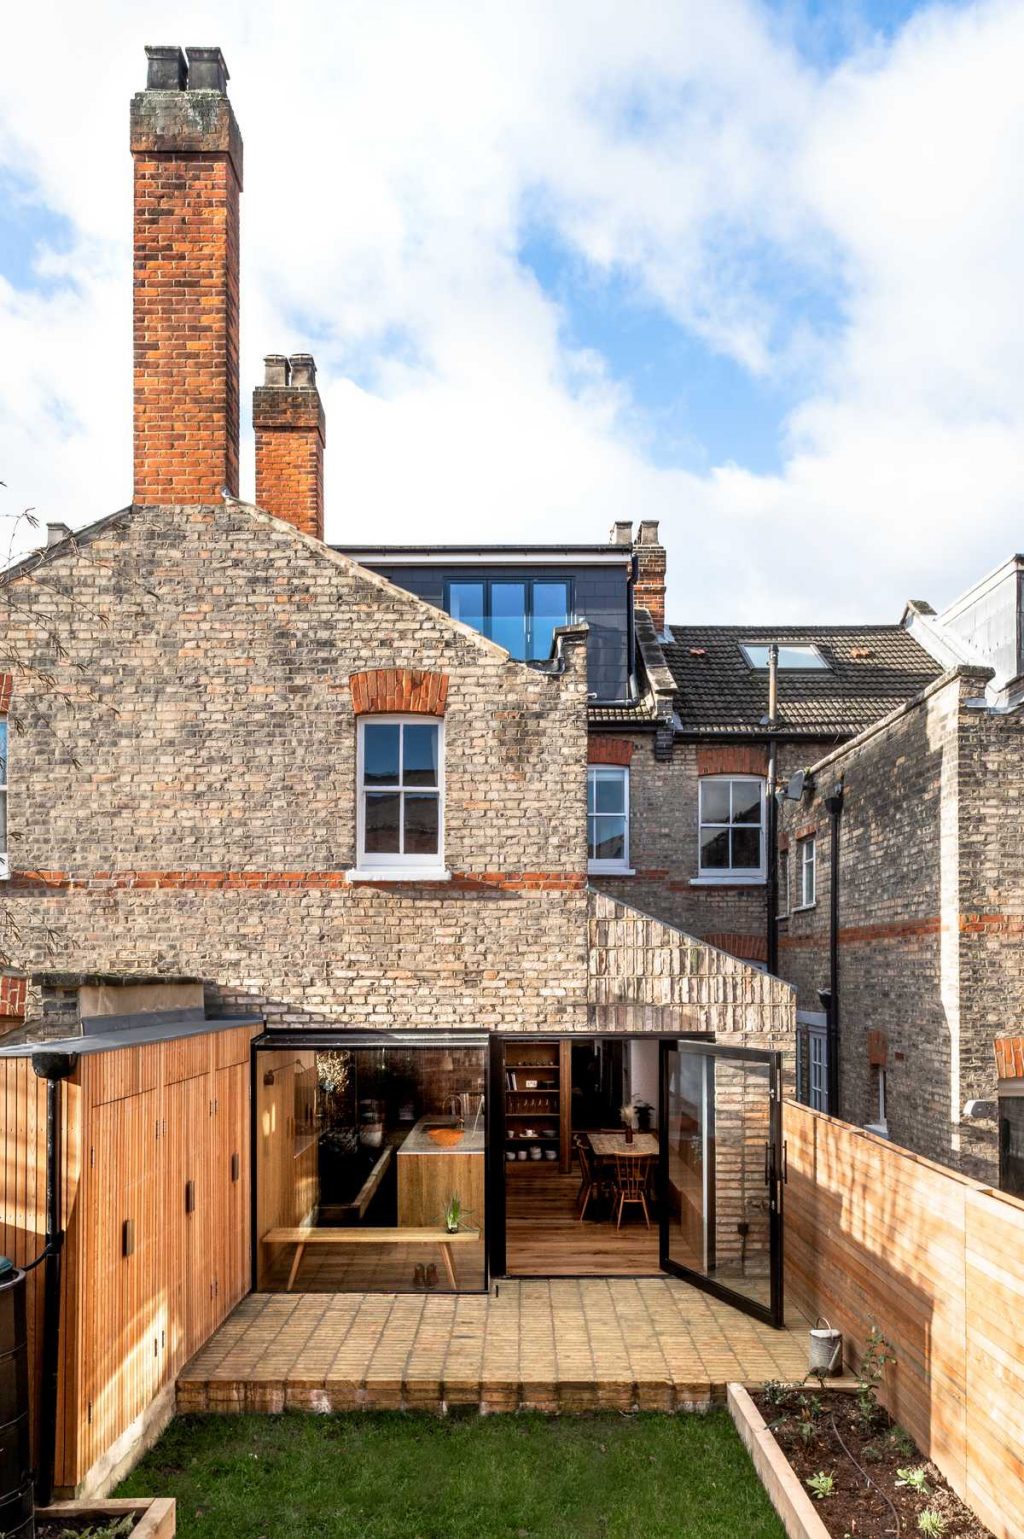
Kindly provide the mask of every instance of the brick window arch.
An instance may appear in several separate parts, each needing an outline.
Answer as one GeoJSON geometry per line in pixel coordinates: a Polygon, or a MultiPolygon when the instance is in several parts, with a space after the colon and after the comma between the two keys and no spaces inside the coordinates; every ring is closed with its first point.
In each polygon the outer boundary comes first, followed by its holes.
{"type": "Polygon", "coordinates": [[[419,714],[437,716],[444,714],[450,678],[446,673],[414,669],[394,668],[372,670],[351,674],[349,680],[354,714],[358,715],[381,714],[419,714]]]}

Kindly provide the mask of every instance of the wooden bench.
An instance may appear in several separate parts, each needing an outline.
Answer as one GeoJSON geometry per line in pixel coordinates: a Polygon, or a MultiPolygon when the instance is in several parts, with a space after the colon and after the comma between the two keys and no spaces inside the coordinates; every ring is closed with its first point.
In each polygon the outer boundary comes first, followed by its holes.
{"type": "Polygon", "coordinates": [[[354,1227],[304,1227],[271,1229],[262,1238],[263,1245],[295,1245],[296,1248],[285,1291],[292,1289],[307,1246],[338,1245],[435,1245],[439,1248],[450,1285],[454,1291],[457,1285],[450,1245],[460,1243],[474,1243],[480,1241],[480,1231],[468,1229],[450,1233],[442,1228],[412,1227],[366,1228],[354,1227]]]}

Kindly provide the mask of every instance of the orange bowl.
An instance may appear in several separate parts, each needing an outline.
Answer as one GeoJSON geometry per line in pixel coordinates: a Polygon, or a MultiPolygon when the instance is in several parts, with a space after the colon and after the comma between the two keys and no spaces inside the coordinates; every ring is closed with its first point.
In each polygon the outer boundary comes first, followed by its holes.
{"type": "Polygon", "coordinates": [[[428,1130],[428,1137],[441,1147],[449,1148],[454,1147],[460,1143],[463,1137],[463,1131],[453,1128],[442,1128],[428,1130]]]}

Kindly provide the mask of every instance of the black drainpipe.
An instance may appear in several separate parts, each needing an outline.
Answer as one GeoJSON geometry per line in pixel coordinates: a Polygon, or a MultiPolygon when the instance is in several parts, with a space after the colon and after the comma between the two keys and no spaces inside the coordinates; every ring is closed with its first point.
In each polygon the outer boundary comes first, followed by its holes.
{"type": "Polygon", "coordinates": [[[46,1241],[45,1248],[39,1260],[44,1262],[44,1308],[39,1415],[39,1445],[35,1486],[37,1505],[44,1506],[50,1502],[53,1494],[57,1432],[61,1279],[61,1257],[65,1236],[61,1220],[62,1148],[62,1105],[61,1082],[74,1071],[78,1061],[76,1053],[39,1051],[32,1055],[32,1066],[36,1075],[47,1082],[46,1241]]]}
{"type": "Polygon", "coordinates": [[[835,782],[824,803],[830,818],[830,903],[829,936],[829,1000],[827,1016],[829,1113],[834,1116],[840,1115],[839,1021],[840,1017],[839,980],[839,905],[840,889],[839,872],[840,850],[840,831],[844,794],[843,780],[835,782]]]}
{"type": "Polygon", "coordinates": [[[777,702],[779,645],[771,643],[768,649],[769,683],[768,712],[762,723],[770,733],[766,795],[766,964],[769,975],[778,975],[777,875],[778,859],[777,748],[775,734],[778,713],[777,702]]]}

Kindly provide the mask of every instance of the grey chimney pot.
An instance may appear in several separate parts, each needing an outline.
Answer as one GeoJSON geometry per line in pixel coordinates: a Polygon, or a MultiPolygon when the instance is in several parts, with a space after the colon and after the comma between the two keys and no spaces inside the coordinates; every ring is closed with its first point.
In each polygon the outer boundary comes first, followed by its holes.
{"type": "Polygon", "coordinates": [[[212,91],[222,95],[227,95],[227,82],[230,77],[225,60],[219,47],[189,47],[187,51],[189,64],[188,77],[188,90],[193,91],[212,91]]]}
{"type": "Polygon", "coordinates": [[[146,45],[145,50],[147,58],[147,75],[146,90],[181,91],[186,89],[188,78],[188,68],[183,50],[175,45],[146,45]]]}
{"type": "Polygon", "coordinates": [[[307,354],[294,354],[290,359],[291,384],[293,388],[316,390],[316,369],[313,355],[307,354]]]}
{"type": "Polygon", "coordinates": [[[265,387],[287,387],[289,383],[289,362],[285,355],[272,354],[266,355],[264,360],[265,370],[265,387]]]}

